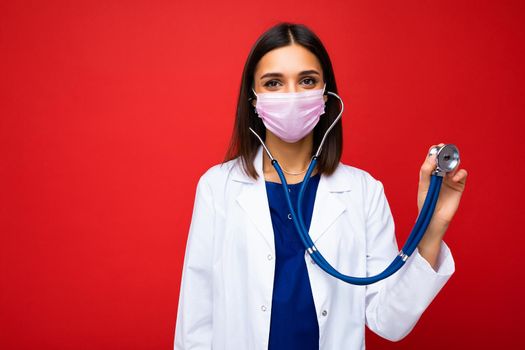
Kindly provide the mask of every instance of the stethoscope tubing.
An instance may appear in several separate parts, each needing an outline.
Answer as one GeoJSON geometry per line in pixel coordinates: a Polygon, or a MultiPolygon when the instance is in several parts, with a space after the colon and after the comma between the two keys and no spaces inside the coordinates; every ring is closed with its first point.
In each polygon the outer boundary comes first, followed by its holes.
{"type": "Polygon", "coordinates": [[[282,186],[286,200],[292,219],[303,244],[316,264],[326,272],[332,276],[351,284],[358,285],[368,285],[384,279],[390,276],[399,270],[404,264],[407,259],[414,251],[424,235],[432,217],[438,197],[442,181],[442,177],[436,175],[432,175],[427,195],[419,216],[402,250],[385,270],[375,276],[363,277],[356,277],[344,275],[339,272],[326,260],[315,246],[306,229],[302,216],[297,214],[302,212],[302,200],[304,193],[317,160],[314,155],[311,162],[300,189],[297,204],[297,211],[294,210],[289,193],[288,186],[284,175],[277,160],[273,159],[272,164],[276,170],[281,180],[282,186]]]}

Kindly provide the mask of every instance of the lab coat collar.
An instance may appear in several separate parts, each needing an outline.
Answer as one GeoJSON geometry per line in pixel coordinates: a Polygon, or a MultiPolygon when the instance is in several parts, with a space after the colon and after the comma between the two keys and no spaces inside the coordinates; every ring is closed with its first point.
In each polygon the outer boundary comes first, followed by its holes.
{"type": "MultiPolygon", "coordinates": [[[[239,204],[245,211],[269,245],[270,249],[274,249],[274,238],[268,199],[266,189],[266,185],[263,172],[263,146],[259,145],[256,156],[254,160],[254,166],[259,176],[257,180],[252,178],[243,172],[241,163],[239,157],[235,163],[232,175],[232,179],[246,184],[236,199],[239,204]]],[[[343,164],[340,162],[333,174],[329,176],[321,174],[313,210],[309,233],[314,243],[320,238],[340,215],[347,209],[345,204],[338,196],[337,192],[342,192],[351,191],[350,182],[343,164]]]]}
{"type": "MultiPolygon", "coordinates": [[[[234,167],[232,176],[233,180],[246,183],[254,183],[256,184],[262,182],[264,185],[263,164],[263,153],[264,151],[262,145],[259,145],[253,164],[258,174],[261,176],[256,180],[244,173],[242,169],[242,165],[239,158],[237,160],[234,167]]],[[[350,183],[346,177],[345,179],[343,165],[340,163],[332,175],[328,176],[321,174],[320,184],[324,182],[328,191],[333,192],[343,192],[351,190],[350,183]]]]}

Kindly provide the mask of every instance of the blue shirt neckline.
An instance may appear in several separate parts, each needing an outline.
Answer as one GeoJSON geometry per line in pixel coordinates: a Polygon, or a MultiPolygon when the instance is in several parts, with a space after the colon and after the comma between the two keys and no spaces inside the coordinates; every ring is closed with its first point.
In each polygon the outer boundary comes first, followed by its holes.
{"type": "MultiPolygon", "coordinates": [[[[265,180],[265,183],[270,185],[281,186],[283,185],[280,183],[267,180],[265,180]]],[[[312,176],[311,176],[309,181],[316,180],[318,179],[316,178],[320,178],[321,173],[318,173],[312,176]]],[[[288,184],[288,187],[297,187],[301,185],[304,181],[303,179],[301,182],[293,184],[288,184]]]]}

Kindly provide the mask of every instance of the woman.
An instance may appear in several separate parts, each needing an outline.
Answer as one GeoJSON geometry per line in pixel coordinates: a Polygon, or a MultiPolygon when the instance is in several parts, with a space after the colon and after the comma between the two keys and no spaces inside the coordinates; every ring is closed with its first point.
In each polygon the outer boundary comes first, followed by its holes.
{"type": "MultiPolygon", "coordinates": [[[[467,174],[464,169],[445,175],[434,215],[423,239],[401,269],[389,278],[369,286],[356,286],[341,281],[327,274],[312,261],[300,241],[284,199],[279,177],[256,134],[260,137],[284,171],[294,206],[300,184],[325,132],[336,119],[341,108],[338,100],[327,95],[328,90],[337,94],[336,82],[328,54],[317,36],[303,25],[282,23],[271,28],[258,39],[250,53],[244,68],[232,141],[225,161],[210,168],[199,180],[184,260],[175,335],[174,349],[364,349],[365,324],[376,334],[393,341],[400,340],[410,332],[423,312],[454,272],[454,262],[450,251],[442,238],[459,204],[467,174]]],[[[340,162],[342,147],[342,126],[339,120],[328,135],[308,184],[303,204],[305,224],[316,246],[335,269],[347,275],[368,276],[381,272],[398,253],[392,215],[381,183],[365,171],[340,162]]],[[[421,168],[418,195],[418,206],[421,211],[436,159],[427,157],[421,168]]]]}

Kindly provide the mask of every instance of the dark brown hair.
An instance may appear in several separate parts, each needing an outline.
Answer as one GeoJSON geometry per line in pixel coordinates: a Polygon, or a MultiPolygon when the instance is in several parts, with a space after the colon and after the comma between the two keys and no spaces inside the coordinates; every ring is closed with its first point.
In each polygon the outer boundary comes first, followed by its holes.
{"type": "MultiPolygon", "coordinates": [[[[266,128],[261,119],[257,116],[249,99],[255,97],[251,91],[256,66],[260,59],[268,52],[274,49],[294,44],[298,44],[304,47],[314,54],[320,62],[323,72],[323,76],[326,83],[325,94],[327,90],[338,94],[332,65],[327,52],[320,40],[310,29],[301,24],[295,24],[283,22],[272,27],[260,36],[252,48],[249,54],[243,70],[240,90],[237,104],[236,117],[230,144],[225,157],[224,162],[240,157],[243,169],[245,173],[255,179],[259,176],[256,171],[253,163],[258,147],[261,143],[249,129],[250,126],[265,142],[266,128]]],[[[327,136],[317,162],[318,173],[333,174],[340,160],[342,151],[342,124],[340,119],[334,126],[327,136]]],[[[326,131],[339,114],[340,106],[339,101],[334,97],[328,94],[324,115],[322,115],[314,129],[312,155],[314,155],[326,131]]]]}

